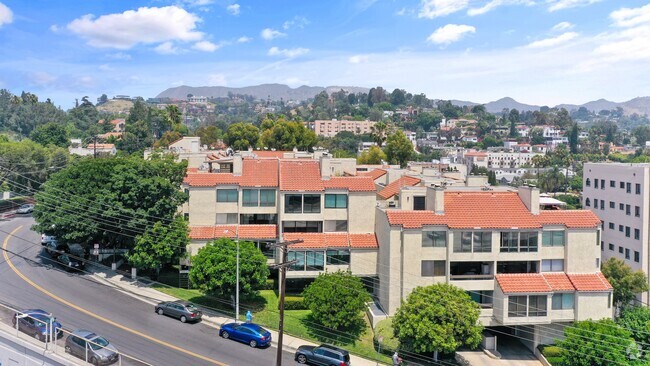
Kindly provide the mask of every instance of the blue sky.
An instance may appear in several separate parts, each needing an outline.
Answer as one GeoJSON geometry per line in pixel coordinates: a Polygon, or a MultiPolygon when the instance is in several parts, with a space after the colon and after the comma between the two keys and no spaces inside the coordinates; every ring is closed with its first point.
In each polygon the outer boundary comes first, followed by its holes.
{"type": "Polygon", "coordinates": [[[426,93],[429,98],[457,99],[487,102],[509,95],[522,102],[539,104],[580,103],[599,98],[620,101],[650,94],[650,0],[334,0],[320,1],[184,0],[114,1],[0,0],[0,87],[18,93],[26,89],[67,109],[79,97],[122,94],[152,97],[167,88],[180,85],[202,86],[207,85],[244,86],[268,83],[320,86],[341,85],[370,87],[380,85],[390,90],[398,87],[414,93],[426,93]]]}

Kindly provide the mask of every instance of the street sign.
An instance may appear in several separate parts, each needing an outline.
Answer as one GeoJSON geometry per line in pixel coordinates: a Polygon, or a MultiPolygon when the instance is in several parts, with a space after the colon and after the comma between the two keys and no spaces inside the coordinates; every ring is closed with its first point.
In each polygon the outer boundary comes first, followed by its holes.
{"type": "Polygon", "coordinates": [[[99,246],[101,246],[97,243],[94,244],[94,249],[99,249],[99,246]]]}
{"type": "Polygon", "coordinates": [[[99,256],[99,249],[95,248],[94,250],[93,248],[93,255],[97,256],[98,254],[99,256]]]}

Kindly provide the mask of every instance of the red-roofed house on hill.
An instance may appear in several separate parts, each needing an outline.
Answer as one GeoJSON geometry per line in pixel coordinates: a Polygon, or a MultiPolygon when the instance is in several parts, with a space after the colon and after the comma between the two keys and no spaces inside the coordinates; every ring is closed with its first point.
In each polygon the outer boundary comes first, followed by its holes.
{"type": "Polygon", "coordinates": [[[378,300],[383,310],[392,316],[413,288],[438,283],[449,283],[464,289],[482,307],[480,320],[487,328],[505,326],[511,327],[518,336],[528,339],[524,343],[532,349],[541,343],[551,343],[561,334],[564,327],[577,320],[613,318],[612,287],[600,272],[600,220],[592,212],[584,210],[560,211],[539,211],[539,189],[521,186],[518,190],[481,190],[460,187],[444,189],[439,187],[426,186],[425,210],[406,210],[377,207],[375,230],[379,247],[378,267],[379,281],[378,300]]]}

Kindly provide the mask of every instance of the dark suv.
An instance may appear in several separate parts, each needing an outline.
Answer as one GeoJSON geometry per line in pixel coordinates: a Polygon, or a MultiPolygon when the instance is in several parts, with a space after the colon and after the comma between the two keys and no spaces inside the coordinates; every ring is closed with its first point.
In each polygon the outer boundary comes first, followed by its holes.
{"type": "Polygon", "coordinates": [[[350,366],[350,359],[349,352],[343,349],[333,346],[324,344],[317,347],[304,345],[298,348],[295,355],[295,359],[298,363],[303,364],[310,363],[310,364],[326,366],[350,366]]]}

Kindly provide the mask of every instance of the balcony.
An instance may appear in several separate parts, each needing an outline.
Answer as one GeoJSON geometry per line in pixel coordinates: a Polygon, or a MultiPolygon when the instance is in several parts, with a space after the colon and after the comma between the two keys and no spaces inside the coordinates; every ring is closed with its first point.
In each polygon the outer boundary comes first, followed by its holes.
{"type": "Polygon", "coordinates": [[[450,262],[450,280],[454,281],[483,280],[493,280],[494,278],[493,262],[450,262]]]}

